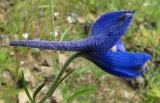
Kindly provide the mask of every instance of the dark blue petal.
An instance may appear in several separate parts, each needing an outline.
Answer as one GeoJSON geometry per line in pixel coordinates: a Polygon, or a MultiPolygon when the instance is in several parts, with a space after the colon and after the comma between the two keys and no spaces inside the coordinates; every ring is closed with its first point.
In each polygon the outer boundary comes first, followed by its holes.
{"type": "Polygon", "coordinates": [[[137,52],[138,53],[124,52],[108,52],[106,53],[91,53],[86,55],[86,58],[90,60],[100,67],[101,69],[105,70],[105,71],[117,76],[119,76],[127,78],[134,78],[140,75],[146,70],[144,66],[145,63],[152,58],[151,56],[145,53],[137,52]]]}
{"type": "Polygon", "coordinates": [[[142,67],[137,67],[142,69],[135,71],[136,70],[133,71],[124,69],[123,71],[123,68],[117,68],[119,69],[115,68],[111,68],[113,69],[111,70],[106,71],[114,75],[126,78],[135,78],[142,75],[145,71],[146,69],[147,71],[147,67],[145,66],[140,66],[142,67]]]}
{"type": "MultiPolygon", "coordinates": [[[[100,17],[94,24],[91,30],[91,36],[93,36],[103,34],[105,35],[107,33],[113,31],[115,32],[119,30],[116,30],[115,30],[113,26],[114,25],[117,23],[118,24],[122,22],[120,21],[124,21],[124,17],[130,17],[126,19],[125,20],[126,23],[125,24],[126,28],[122,30],[121,30],[122,34],[126,34],[124,33],[126,32],[128,27],[130,24],[132,17],[132,13],[133,15],[134,11],[117,11],[113,12],[107,13],[101,16],[100,17]],[[111,30],[112,29],[114,30],[111,30]]],[[[121,28],[118,29],[120,30],[121,28]]],[[[124,26],[123,24],[122,26],[124,26]]]]}
{"type": "Polygon", "coordinates": [[[104,43],[98,47],[97,48],[97,52],[106,52],[118,42],[119,40],[126,32],[127,31],[132,19],[132,17],[134,13],[134,11],[115,11],[117,12],[113,12],[102,15],[95,23],[92,28],[91,33],[91,35],[92,37],[100,35],[106,36],[106,38],[110,38],[106,40],[106,43],[104,43]]]}

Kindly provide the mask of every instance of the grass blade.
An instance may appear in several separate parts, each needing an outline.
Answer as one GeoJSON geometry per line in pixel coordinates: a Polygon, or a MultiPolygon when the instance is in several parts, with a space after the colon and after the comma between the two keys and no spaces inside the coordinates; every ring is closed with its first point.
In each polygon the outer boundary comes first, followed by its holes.
{"type": "Polygon", "coordinates": [[[67,103],[69,103],[74,99],[77,97],[84,96],[84,95],[88,95],[90,93],[95,91],[97,89],[95,87],[85,88],[87,87],[80,89],[79,89],[72,94],[67,100],[67,103]]]}
{"type": "Polygon", "coordinates": [[[66,35],[69,31],[71,28],[71,26],[70,26],[66,28],[64,32],[63,32],[61,37],[60,40],[60,41],[64,41],[62,40],[64,39],[66,35]]]}
{"type": "Polygon", "coordinates": [[[22,70],[22,79],[23,87],[25,91],[25,92],[29,99],[32,103],[35,103],[31,96],[27,87],[27,83],[26,85],[24,74],[22,70]]]}
{"type": "Polygon", "coordinates": [[[33,95],[33,98],[34,102],[37,95],[44,86],[45,86],[46,82],[45,80],[43,83],[38,86],[33,95]]]}

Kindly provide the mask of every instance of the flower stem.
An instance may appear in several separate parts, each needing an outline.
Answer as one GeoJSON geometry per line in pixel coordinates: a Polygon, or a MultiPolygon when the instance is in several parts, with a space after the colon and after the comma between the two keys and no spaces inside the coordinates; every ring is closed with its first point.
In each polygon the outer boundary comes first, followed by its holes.
{"type": "Polygon", "coordinates": [[[56,88],[54,87],[57,87],[59,84],[59,80],[60,82],[62,75],[63,77],[63,74],[67,68],[70,63],[76,58],[82,55],[82,52],[78,52],[76,53],[75,53],[68,58],[62,67],[54,82],[51,84],[51,86],[44,97],[41,99],[39,103],[44,103],[45,100],[49,97],[51,97],[54,92],[56,88]]]}

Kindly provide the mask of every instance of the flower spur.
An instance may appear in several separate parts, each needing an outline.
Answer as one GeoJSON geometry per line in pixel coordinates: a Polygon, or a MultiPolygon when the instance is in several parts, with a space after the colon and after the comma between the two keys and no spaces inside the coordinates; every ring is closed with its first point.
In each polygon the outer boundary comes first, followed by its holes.
{"type": "Polygon", "coordinates": [[[103,15],[95,22],[91,30],[90,36],[87,38],[82,40],[76,41],[65,41],[59,42],[55,41],[35,40],[27,40],[11,41],[10,44],[12,46],[24,46],[29,47],[46,49],[55,50],[75,51],[79,51],[83,53],[82,57],[86,58],[94,63],[98,66],[105,71],[114,75],[126,78],[135,78],[143,74],[146,69],[146,66],[144,65],[147,61],[151,59],[151,56],[148,54],[140,52],[134,53],[125,51],[125,49],[121,40],[120,40],[123,35],[125,34],[129,27],[133,17],[134,11],[114,11],[116,12],[111,12],[103,15]],[[111,48],[115,45],[117,49],[116,51],[111,51],[111,48]]]}

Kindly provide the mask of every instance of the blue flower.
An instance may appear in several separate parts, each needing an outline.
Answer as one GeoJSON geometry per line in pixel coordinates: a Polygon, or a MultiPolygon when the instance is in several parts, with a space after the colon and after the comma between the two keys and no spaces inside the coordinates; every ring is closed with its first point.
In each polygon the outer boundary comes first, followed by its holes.
{"type": "Polygon", "coordinates": [[[95,22],[91,30],[90,36],[87,38],[82,40],[76,41],[69,41],[57,42],[53,41],[37,40],[29,40],[11,41],[10,44],[12,46],[25,46],[29,47],[46,49],[55,50],[77,51],[79,51],[83,53],[83,57],[86,58],[94,63],[102,69],[107,72],[117,76],[128,78],[135,78],[143,74],[146,69],[145,63],[152,58],[149,54],[139,52],[135,53],[126,51],[121,40],[121,37],[127,32],[128,28],[131,23],[133,17],[134,11],[114,11],[116,12],[111,12],[103,15],[95,22]],[[114,45],[116,47],[116,51],[112,51],[111,49],[114,45]]]}
{"type": "Polygon", "coordinates": [[[152,57],[149,55],[145,53],[139,52],[134,53],[132,52],[126,52],[124,47],[123,45],[118,43],[117,45],[116,43],[116,51],[111,51],[111,50],[107,52],[100,53],[96,52],[85,55],[85,57],[93,62],[98,66],[103,69],[103,70],[112,74],[118,76],[126,78],[135,78],[143,74],[144,72],[147,68],[146,64],[145,66],[146,61],[150,60],[152,57]]]}

